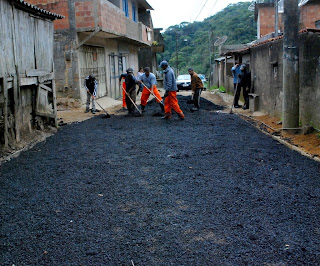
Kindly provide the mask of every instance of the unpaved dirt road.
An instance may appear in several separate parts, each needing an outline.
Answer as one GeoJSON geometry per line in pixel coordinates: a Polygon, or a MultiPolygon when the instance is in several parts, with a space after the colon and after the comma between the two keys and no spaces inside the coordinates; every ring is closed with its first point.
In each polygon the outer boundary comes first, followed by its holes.
{"type": "Polygon", "coordinates": [[[148,105],[146,114],[142,117],[132,117],[114,116],[109,119],[93,118],[80,123],[65,126],[58,133],[8,162],[0,165],[0,265],[218,265],[320,265],[320,164],[290,150],[259,131],[235,115],[213,112],[222,108],[202,99],[202,110],[194,114],[187,111],[186,97],[180,96],[180,104],[187,117],[181,122],[176,116],[170,122],[151,115],[160,109],[154,102],[148,105]]]}

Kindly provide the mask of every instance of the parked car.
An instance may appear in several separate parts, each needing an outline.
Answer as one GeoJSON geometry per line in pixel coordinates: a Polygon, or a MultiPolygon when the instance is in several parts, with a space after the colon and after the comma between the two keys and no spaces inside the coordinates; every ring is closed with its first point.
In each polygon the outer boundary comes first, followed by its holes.
{"type": "Polygon", "coordinates": [[[182,74],[184,75],[179,75],[176,80],[177,84],[178,90],[190,90],[191,88],[191,78],[190,74],[182,74]]]}
{"type": "Polygon", "coordinates": [[[198,74],[200,78],[201,79],[203,84],[204,90],[207,90],[208,84],[208,83],[204,74],[198,74]]]}

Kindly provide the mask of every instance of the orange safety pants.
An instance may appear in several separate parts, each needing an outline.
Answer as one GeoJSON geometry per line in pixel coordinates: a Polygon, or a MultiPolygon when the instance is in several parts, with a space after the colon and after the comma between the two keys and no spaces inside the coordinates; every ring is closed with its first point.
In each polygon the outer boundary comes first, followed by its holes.
{"type": "Polygon", "coordinates": [[[165,112],[166,114],[169,113],[171,114],[171,109],[172,109],[179,114],[183,113],[179,106],[177,96],[177,92],[175,91],[170,91],[169,90],[168,95],[165,99],[165,112]]]}
{"type": "Polygon", "coordinates": [[[124,81],[122,84],[124,90],[123,89],[122,91],[123,95],[123,104],[122,102],[123,107],[124,107],[128,106],[126,104],[126,95],[125,91],[123,91],[126,90],[126,84],[124,81]]]}
{"type": "MultiPolygon", "coordinates": [[[[144,87],[142,92],[141,99],[141,105],[145,106],[147,105],[147,101],[150,95],[151,94],[149,90],[151,90],[150,87],[148,91],[148,89],[144,87]]],[[[160,101],[162,101],[161,95],[160,95],[159,91],[158,91],[156,86],[154,84],[153,91],[154,95],[157,97],[156,100],[159,104],[160,101]]]]}

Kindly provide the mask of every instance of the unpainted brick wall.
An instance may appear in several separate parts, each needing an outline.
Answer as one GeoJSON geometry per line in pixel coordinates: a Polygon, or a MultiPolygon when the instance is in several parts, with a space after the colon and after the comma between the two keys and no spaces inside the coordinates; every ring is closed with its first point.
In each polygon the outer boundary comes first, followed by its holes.
{"type": "Polygon", "coordinates": [[[66,0],[28,0],[28,3],[30,3],[48,11],[49,11],[66,17],[62,19],[58,19],[54,21],[54,29],[56,30],[63,29],[67,29],[70,27],[69,20],[69,16],[68,11],[69,13],[68,5],[68,1],[66,0]]]}

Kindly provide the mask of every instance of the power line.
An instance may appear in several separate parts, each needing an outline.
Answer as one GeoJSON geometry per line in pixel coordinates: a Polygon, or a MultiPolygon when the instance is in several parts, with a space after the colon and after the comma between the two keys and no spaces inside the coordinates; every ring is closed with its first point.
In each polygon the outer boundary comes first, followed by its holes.
{"type": "Polygon", "coordinates": [[[216,0],[214,4],[211,9],[211,10],[208,15],[209,18],[211,14],[218,1],[219,0],[216,0]]]}
{"type": "Polygon", "coordinates": [[[206,4],[207,4],[208,0],[206,0],[205,4],[203,5],[200,11],[196,17],[195,20],[196,21],[198,17],[201,13],[206,4]]]}

